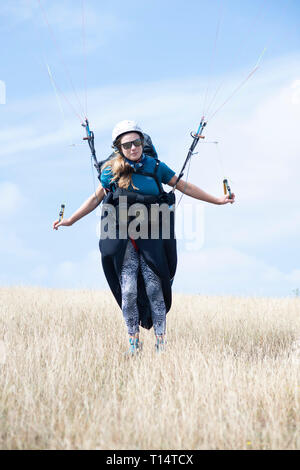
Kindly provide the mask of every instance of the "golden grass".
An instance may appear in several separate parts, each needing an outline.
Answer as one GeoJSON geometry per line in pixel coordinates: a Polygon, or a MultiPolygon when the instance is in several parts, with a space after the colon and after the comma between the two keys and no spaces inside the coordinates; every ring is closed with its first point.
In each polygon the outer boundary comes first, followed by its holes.
{"type": "Polygon", "coordinates": [[[270,449],[299,449],[300,433],[299,379],[300,353],[296,343],[300,336],[300,298],[274,299],[175,295],[172,309],[168,314],[168,350],[160,355],[155,354],[153,331],[141,330],[144,348],[140,357],[127,359],[123,353],[127,348],[127,335],[120,310],[109,292],[66,290],[21,288],[0,288],[0,391],[0,449],[270,449]]]}

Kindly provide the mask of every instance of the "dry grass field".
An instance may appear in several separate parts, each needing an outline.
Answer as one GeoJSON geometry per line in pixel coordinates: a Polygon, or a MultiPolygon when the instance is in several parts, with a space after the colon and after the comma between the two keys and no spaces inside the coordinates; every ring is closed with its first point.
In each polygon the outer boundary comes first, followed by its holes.
{"type": "Polygon", "coordinates": [[[300,298],[274,299],[175,295],[172,308],[168,315],[168,349],[162,354],[155,354],[153,331],[141,330],[145,348],[139,357],[128,358],[123,354],[127,347],[127,335],[120,310],[109,292],[43,289],[39,288],[0,288],[0,449],[189,449],[299,449],[300,439],[300,344],[300,298]]]}

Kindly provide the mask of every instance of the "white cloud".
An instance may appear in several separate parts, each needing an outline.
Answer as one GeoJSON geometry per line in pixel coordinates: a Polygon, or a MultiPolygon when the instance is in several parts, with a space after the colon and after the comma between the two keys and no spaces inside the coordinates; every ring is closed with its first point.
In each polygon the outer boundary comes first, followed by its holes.
{"type": "Polygon", "coordinates": [[[38,8],[38,4],[36,0],[16,0],[8,2],[2,2],[0,8],[1,17],[6,18],[6,22],[10,21],[10,24],[16,25],[31,18],[35,15],[38,8]]]}
{"type": "Polygon", "coordinates": [[[38,285],[42,285],[45,280],[47,279],[49,272],[49,270],[47,266],[45,265],[38,265],[32,270],[31,275],[32,278],[35,284],[36,282],[38,285]]]}
{"type": "MultiPolygon", "coordinates": [[[[32,151],[41,149],[49,147],[54,145],[63,143],[65,146],[68,138],[65,130],[57,130],[49,133],[43,134],[39,134],[38,130],[33,126],[30,130],[27,126],[24,128],[17,127],[17,132],[13,135],[18,135],[18,139],[14,140],[13,142],[9,142],[9,136],[15,129],[9,128],[3,138],[7,141],[1,146],[0,153],[0,157],[2,156],[1,164],[9,164],[9,162],[2,157],[11,155],[18,154],[20,159],[22,158],[22,154],[27,151],[32,151]],[[22,134],[18,134],[19,130],[22,134]],[[27,137],[26,135],[26,131],[28,131],[27,137]]],[[[4,130],[2,133],[4,134],[4,130]]]]}
{"type": "Polygon", "coordinates": [[[291,100],[292,104],[296,106],[300,105],[300,80],[298,79],[293,82],[291,86],[292,92],[291,100]]]}
{"type": "Polygon", "coordinates": [[[0,7],[0,16],[6,18],[6,26],[15,27],[22,23],[30,21],[36,29],[37,34],[39,29],[44,29],[52,42],[55,36],[53,47],[61,49],[59,55],[71,54],[82,55],[84,47],[83,44],[83,23],[85,34],[85,53],[89,54],[94,52],[99,47],[107,43],[115,32],[122,30],[124,35],[129,27],[128,21],[116,14],[106,13],[104,6],[100,9],[101,13],[88,2],[84,3],[84,10],[81,1],[67,0],[61,2],[50,0],[16,0],[3,3],[0,7]]]}
{"type": "Polygon", "coordinates": [[[102,268],[100,254],[99,250],[92,250],[86,254],[85,253],[81,259],[75,261],[70,259],[62,261],[56,264],[52,257],[51,262],[35,264],[37,265],[28,272],[27,282],[35,284],[55,287],[66,288],[108,288],[102,268]]]}
{"type": "Polygon", "coordinates": [[[0,216],[13,215],[13,213],[19,209],[23,201],[23,198],[19,187],[15,184],[11,182],[0,182],[0,216]]]}
{"type": "Polygon", "coordinates": [[[294,269],[296,270],[292,270],[287,276],[287,279],[291,282],[292,282],[299,287],[300,285],[300,269],[294,269]]]}
{"type": "MultiPolygon", "coordinates": [[[[11,259],[13,258],[17,259],[19,258],[26,259],[30,259],[38,256],[38,251],[29,247],[25,241],[21,233],[16,233],[12,228],[7,226],[3,224],[3,227],[0,226],[0,254],[4,256],[5,255],[11,255],[11,259]]],[[[21,221],[20,224],[21,227],[21,221]]]]}
{"type": "MultiPolygon", "coordinates": [[[[251,246],[282,242],[282,243],[290,237],[298,237],[300,233],[300,215],[298,210],[293,207],[289,208],[285,207],[281,208],[276,213],[276,209],[271,211],[269,207],[264,210],[262,208],[257,208],[257,213],[254,212],[251,217],[247,217],[247,213],[243,215],[243,210],[239,206],[237,216],[238,220],[230,234],[230,240],[232,245],[239,243],[241,243],[245,246],[251,246]],[[269,214],[266,216],[266,211],[269,214]]],[[[232,222],[235,218],[234,214],[231,214],[231,220],[232,222]]]]}
{"type": "Polygon", "coordinates": [[[213,249],[204,249],[197,253],[193,253],[183,252],[179,253],[179,259],[177,272],[174,284],[174,290],[180,292],[194,292],[221,295],[229,292],[236,295],[260,295],[287,296],[292,294],[293,290],[300,286],[300,270],[294,270],[290,272],[283,272],[274,265],[270,265],[257,257],[249,255],[236,249],[227,247],[221,248],[217,247],[213,249]]]}
{"type": "Polygon", "coordinates": [[[62,262],[54,269],[51,270],[50,278],[50,282],[61,287],[66,287],[83,288],[87,287],[92,288],[107,288],[107,286],[102,268],[99,250],[92,250],[84,258],[79,261],[74,261],[66,260],[62,262]]]}
{"type": "Polygon", "coordinates": [[[6,85],[4,81],[0,80],[0,105],[4,105],[6,102],[6,85]]]}

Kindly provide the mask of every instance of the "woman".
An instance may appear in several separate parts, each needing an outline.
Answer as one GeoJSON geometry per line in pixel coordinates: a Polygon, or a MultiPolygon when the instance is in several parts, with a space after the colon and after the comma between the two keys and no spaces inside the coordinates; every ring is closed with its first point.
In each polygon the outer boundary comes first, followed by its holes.
{"type": "Polygon", "coordinates": [[[103,201],[102,223],[111,223],[116,229],[113,236],[101,230],[100,247],[103,269],[112,292],[122,310],[129,336],[129,353],[134,354],[141,350],[142,344],[139,340],[139,326],[149,329],[153,326],[156,339],[155,350],[160,351],[165,348],[166,315],[171,306],[171,289],[177,263],[176,241],[174,232],[172,212],[175,200],[173,192],[167,193],[163,190],[162,183],[174,187],[183,193],[196,199],[215,204],[221,205],[234,202],[236,196],[218,198],[208,194],[198,187],[181,179],[178,183],[176,173],[164,163],[143,153],[144,133],[134,121],[122,121],[115,126],[112,135],[116,156],[103,165],[100,178],[101,183],[94,194],[69,218],[54,222],[53,228],[57,230],[61,226],[69,226],[91,212],[103,201]],[[148,218],[153,206],[166,209],[170,213],[168,237],[162,233],[162,224],[168,218],[165,213],[157,216],[158,235],[152,238],[149,234],[148,228],[152,229],[154,225],[154,218],[148,218]],[[131,235],[129,222],[139,219],[128,215],[134,207],[138,209],[135,213],[141,216],[141,209],[146,209],[139,221],[137,233],[142,233],[141,227],[147,231],[147,237],[131,235]],[[125,219],[126,236],[121,236],[123,200],[127,211],[125,219]],[[112,208],[113,218],[107,218],[108,208],[112,208]]]}

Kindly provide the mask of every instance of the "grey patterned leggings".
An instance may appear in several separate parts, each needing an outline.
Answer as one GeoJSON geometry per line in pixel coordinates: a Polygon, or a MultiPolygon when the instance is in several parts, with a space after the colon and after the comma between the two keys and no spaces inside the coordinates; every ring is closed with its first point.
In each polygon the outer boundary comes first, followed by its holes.
{"type": "Polygon", "coordinates": [[[157,337],[165,334],[166,326],[166,309],[160,279],[146,263],[142,255],[134,249],[132,242],[128,240],[120,276],[120,281],[122,293],[122,311],[127,327],[129,335],[134,335],[139,332],[139,317],[137,305],[137,283],[138,269],[140,267],[143,278],[145,282],[145,286],[151,309],[154,332],[157,337]]]}

